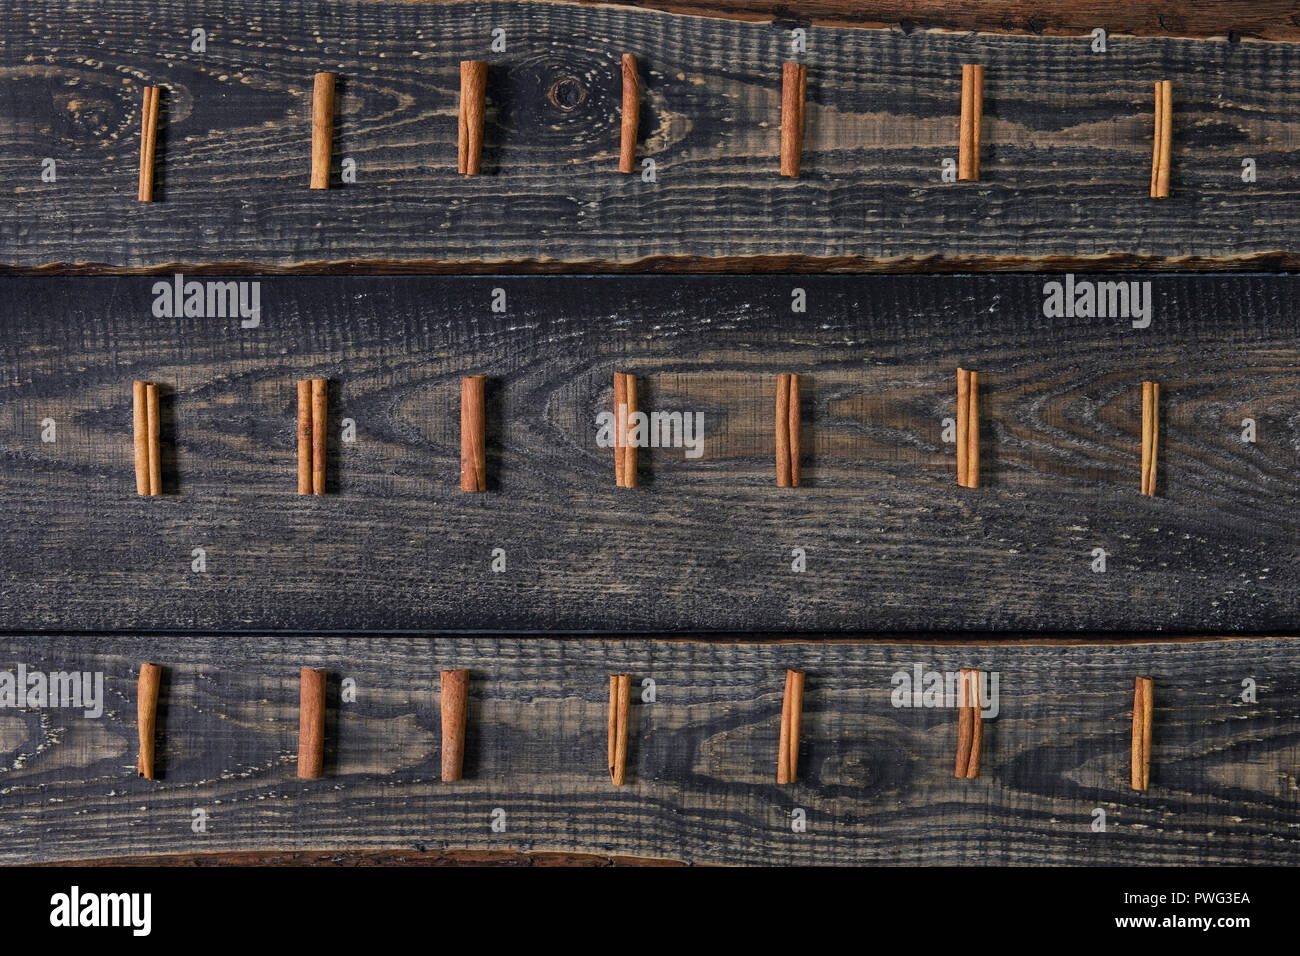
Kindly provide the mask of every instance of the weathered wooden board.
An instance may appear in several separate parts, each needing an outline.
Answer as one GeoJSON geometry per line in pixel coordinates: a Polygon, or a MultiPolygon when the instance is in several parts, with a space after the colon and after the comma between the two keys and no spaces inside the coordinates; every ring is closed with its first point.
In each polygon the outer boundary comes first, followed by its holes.
{"type": "Polygon", "coordinates": [[[8,636],[0,668],[103,671],[109,710],[97,720],[69,710],[0,711],[0,860],[6,863],[173,853],[388,848],[557,851],[730,863],[1208,864],[1295,864],[1300,858],[1297,767],[1300,762],[1300,644],[1293,640],[1090,646],[700,643],[466,636],[431,642],[410,636],[120,635],[8,636]],[[915,667],[944,672],[966,665],[999,672],[999,716],[987,723],[982,776],[975,781],[953,779],[954,711],[893,707],[894,674],[915,667]],[[324,666],[331,673],[328,776],[316,782],[295,779],[297,667],[324,666]],[[466,780],[440,783],[437,671],[451,665],[472,669],[466,780]],[[628,787],[613,788],[604,765],[608,674],[618,670],[655,682],[656,701],[633,704],[628,787]],[[135,778],[135,670],[143,659],[165,663],[159,782],[135,778]],[[798,784],[774,784],[783,669],[793,664],[808,670],[798,784]],[[1128,789],[1131,688],[1138,672],[1157,679],[1151,790],[1138,794],[1128,789]],[[356,681],[356,703],[337,704],[344,679],[356,681]],[[807,831],[791,832],[794,809],[806,812],[807,831]],[[206,811],[206,833],[191,830],[196,808],[206,811]],[[1257,685],[1257,702],[1240,699],[1247,678],[1257,685]],[[490,829],[496,808],[505,810],[505,832],[490,829]],[[1105,813],[1105,832],[1093,832],[1097,811],[1105,813]]]}
{"type": "Polygon", "coordinates": [[[1249,4],[1227,0],[1149,0],[1140,4],[1121,0],[800,0],[796,5],[775,0],[603,0],[608,3],[697,15],[773,21],[783,24],[811,23],[889,28],[908,33],[920,29],[933,29],[1043,35],[1087,36],[1099,27],[1114,35],[1217,38],[1233,43],[1245,38],[1292,41],[1300,40],[1300,15],[1290,0],[1261,0],[1249,4]]]}
{"type": "Polygon", "coordinates": [[[660,268],[763,255],[800,268],[892,269],[1076,262],[1224,267],[1296,265],[1300,179],[1300,45],[1115,38],[1105,54],[1090,53],[1088,37],[1003,36],[815,27],[809,32],[809,106],[802,179],[777,176],[780,63],[789,56],[789,26],[560,3],[289,2],[271,6],[252,0],[108,0],[29,9],[0,23],[0,177],[11,200],[0,204],[1,259],[10,269],[88,263],[143,269],[174,263],[255,263],[264,268],[483,268],[510,262],[548,267],[660,268]],[[340,72],[335,158],[356,160],[357,182],[325,193],[307,190],[310,76],[326,68],[340,72]],[[485,177],[455,174],[456,63],[465,57],[491,60],[485,177]],[[982,183],[943,185],[940,163],[956,153],[960,65],[976,59],[987,67],[982,183]],[[640,156],[656,161],[657,183],[616,173],[620,55],[627,50],[642,57],[644,99],[640,156]],[[1148,200],[1154,79],[1175,82],[1174,197],[1148,200]],[[158,203],[136,202],[140,89],[147,82],[165,87],[158,203]],[[189,50],[194,27],[208,30],[206,53],[189,50]],[[1258,182],[1241,182],[1244,158],[1257,161],[1258,182]],[[495,27],[506,31],[506,52],[488,49],[495,27]],[[57,181],[41,180],[45,158],[56,161],[57,181]]]}
{"type": "Polygon", "coordinates": [[[237,319],[152,317],[154,278],[7,279],[0,289],[0,495],[6,528],[0,559],[0,626],[17,631],[150,629],[744,631],[1257,633],[1290,629],[1300,576],[1295,504],[1300,453],[1300,279],[1260,276],[1151,278],[1151,327],[1138,331],[1128,319],[1045,319],[1043,277],[769,277],[281,278],[261,282],[261,326],[244,330],[237,319]],[[615,488],[610,449],[597,447],[596,415],[610,407],[613,371],[637,373],[643,410],[704,414],[702,456],[688,460],[681,448],[642,449],[639,489],[615,488]],[[330,495],[316,500],[295,495],[295,380],[319,375],[331,379],[330,495]],[[132,378],[164,384],[165,497],[143,500],[135,495],[130,430],[132,378]],[[943,422],[954,414],[957,365],[981,371],[983,488],[959,490],[943,422]],[[459,375],[488,375],[489,494],[459,491],[459,375]],[[804,487],[775,488],[773,413],[775,375],[803,374],[804,487]],[[1158,498],[1138,495],[1140,381],[1158,379],[1163,395],[1158,498]],[[791,312],[794,287],[806,290],[807,313],[791,312]],[[1245,418],[1257,422],[1258,443],[1241,441],[1245,418]],[[344,418],[356,423],[356,443],[339,441],[344,418]],[[506,313],[492,313],[493,289],[505,290],[506,313]],[[205,549],[206,573],[192,572],[194,548],[205,549]],[[793,549],[805,549],[807,571],[792,571],[793,549]],[[505,549],[506,571],[490,570],[495,548],[505,549]],[[1092,571],[1096,548],[1107,552],[1106,572],[1092,571]]]}

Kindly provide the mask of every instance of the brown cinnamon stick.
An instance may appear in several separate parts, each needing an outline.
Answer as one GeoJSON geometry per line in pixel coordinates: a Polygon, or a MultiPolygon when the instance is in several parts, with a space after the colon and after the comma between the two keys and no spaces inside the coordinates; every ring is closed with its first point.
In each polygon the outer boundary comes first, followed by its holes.
{"type": "Polygon", "coordinates": [[[312,132],[310,188],[320,190],[329,188],[335,102],[335,74],[323,72],[315,74],[312,103],[312,132]]]}
{"type": "Polygon", "coordinates": [[[958,742],[954,777],[972,779],[978,776],[981,762],[983,734],[983,721],[980,698],[981,671],[972,669],[963,669],[959,671],[958,702],[958,742]]]}
{"type": "Polygon", "coordinates": [[[162,494],[161,467],[161,429],[158,386],[152,382],[134,381],[132,390],[133,404],[133,453],[138,496],[156,496],[162,494]]]}
{"type": "Polygon", "coordinates": [[[476,175],[480,173],[485,123],[485,104],[488,63],[480,61],[461,61],[460,66],[460,92],[458,154],[458,171],[463,174],[476,175]]]}
{"type": "Polygon", "coordinates": [[[149,437],[147,402],[147,382],[135,381],[133,385],[133,445],[137,495],[148,496],[150,492],[149,437]]]}
{"type": "Polygon", "coordinates": [[[636,375],[625,373],[614,373],[615,454],[616,486],[630,488],[637,487],[637,446],[630,439],[632,429],[631,420],[637,409],[636,375]]]}
{"type": "Polygon", "coordinates": [[[1131,755],[1131,786],[1133,790],[1144,791],[1148,789],[1150,772],[1150,759],[1153,717],[1153,696],[1154,684],[1152,678],[1140,676],[1135,679],[1134,704],[1132,722],[1131,755]]]}
{"type": "Polygon", "coordinates": [[[487,490],[485,440],[485,377],[481,375],[462,376],[461,383],[461,433],[460,486],[463,491],[482,492],[487,490]]]}
{"type": "Polygon", "coordinates": [[[781,176],[797,178],[800,172],[804,134],[807,69],[806,65],[787,61],[783,66],[782,83],[782,105],[780,171],[781,176]]]}
{"type": "Polygon", "coordinates": [[[969,372],[959,367],[957,371],[957,395],[955,436],[957,479],[959,486],[966,487],[967,479],[968,457],[966,443],[969,430],[969,411],[970,381],[969,372]]]}
{"type": "Polygon", "coordinates": [[[971,670],[968,685],[969,694],[968,701],[972,714],[971,746],[967,772],[967,778],[973,779],[979,776],[982,754],[982,744],[984,735],[982,710],[980,698],[980,684],[982,676],[980,670],[971,670]]]}
{"type": "Polygon", "coordinates": [[[977,64],[964,64],[962,68],[962,80],[958,172],[958,180],[963,181],[978,181],[980,177],[980,157],[984,68],[977,64]]]}
{"type": "Polygon", "coordinates": [[[312,414],[311,403],[312,385],[311,380],[301,380],[297,382],[298,406],[297,433],[298,473],[298,495],[311,495],[313,490],[312,475],[312,414]]]}
{"type": "Polygon", "coordinates": [[[146,410],[148,437],[149,495],[154,496],[162,495],[161,467],[161,426],[159,392],[157,383],[146,383],[146,410]]]}
{"type": "Polygon", "coordinates": [[[1163,98],[1162,81],[1156,81],[1154,85],[1154,109],[1153,152],[1149,194],[1151,198],[1161,198],[1158,194],[1158,181],[1163,152],[1163,98]]]}
{"type": "Polygon", "coordinates": [[[155,779],[156,727],[156,717],[161,675],[161,669],[157,664],[143,663],[140,668],[138,682],[137,705],[137,715],[139,746],[137,766],[138,776],[151,780],[155,779]]]}
{"type": "Polygon", "coordinates": [[[1168,198],[1170,194],[1173,107],[1172,100],[1172,81],[1162,80],[1156,82],[1154,87],[1155,99],[1155,117],[1153,147],[1153,160],[1150,198],[1168,198]]]}
{"type": "Polygon", "coordinates": [[[639,122],[641,92],[636,55],[626,52],[622,57],[622,108],[619,171],[626,174],[635,172],[635,159],[639,122]]]}
{"type": "Polygon", "coordinates": [[[297,441],[298,461],[298,494],[324,495],[326,471],[328,399],[328,380],[324,379],[301,380],[297,383],[298,397],[297,441]]]}
{"type": "Polygon", "coordinates": [[[313,379],[311,383],[312,469],[312,495],[325,495],[327,439],[327,379],[313,379]]]}
{"type": "Polygon", "coordinates": [[[623,415],[626,408],[627,397],[626,392],[626,376],[622,373],[615,372],[613,386],[613,398],[615,422],[614,427],[614,458],[616,487],[625,487],[624,474],[625,459],[623,445],[626,439],[626,432],[623,423],[623,415]]]}
{"type": "Polygon", "coordinates": [[[980,467],[979,436],[978,372],[957,368],[956,450],[958,483],[960,487],[978,488],[980,467]]]}
{"type": "Polygon", "coordinates": [[[1162,155],[1157,185],[1162,198],[1169,197],[1171,186],[1171,176],[1174,110],[1172,96],[1172,81],[1165,80],[1161,89],[1162,103],[1162,130],[1161,145],[1162,155]]]}
{"type": "Polygon", "coordinates": [[[464,669],[441,672],[441,713],[442,735],[441,778],[445,783],[462,780],[465,735],[467,720],[467,706],[469,671],[464,669]]]}
{"type": "Polygon", "coordinates": [[[608,715],[608,763],[613,785],[620,786],[625,784],[629,710],[631,692],[630,675],[626,674],[610,675],[610,691],[608,715]]]}
{"type": "Polygon", "coordinates": [[[153,202],[155,171],[155,163],[160,91],[157,86],[146,86],[143,91],[142,106],[142,128],[138,188],[138,200],[142,202],[153,202]]]}
{"type": "Polygon", "coordinates": [[[298,778],[315,779],[323,776],[326,703],[326,675],[324,671],[303,667],[300,671],[300,722],[299,733],[298,778]]]}
{"type": "Polygon", "coordinates": [[[797,779],[797,770],[799,743],[805,676],[803,671],[787,669],[780,728],[777,779],[777,784],[791,784],[797,779]]]}
{"type": "Polygon", "coordinates": [[[1159,384],[1151,381],[1143,381],[1142,386],[1141,455],[1140,491],[1142,495],[1155,496],[1158,454],[1158,418],[1159,384]]]}
{"type": "Polygon", "coordinates": [[[801,430],[799,376],[795,374],[779,374],[777,382],[775,421],[777,483],[779,487],[799,487],[801,476],[801,430]]]}

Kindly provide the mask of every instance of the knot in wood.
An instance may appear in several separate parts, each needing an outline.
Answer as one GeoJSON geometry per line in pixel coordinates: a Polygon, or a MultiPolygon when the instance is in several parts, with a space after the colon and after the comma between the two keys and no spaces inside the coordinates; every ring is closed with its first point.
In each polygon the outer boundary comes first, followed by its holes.
{"type": "Polygon", "coordinates": [[[565,111],[571,111],[580,105],[587,97],[587,90],[577,78],[570,76],[566,76],[557,80],[548,91],[548,98],[553,105],[565,111]]]}

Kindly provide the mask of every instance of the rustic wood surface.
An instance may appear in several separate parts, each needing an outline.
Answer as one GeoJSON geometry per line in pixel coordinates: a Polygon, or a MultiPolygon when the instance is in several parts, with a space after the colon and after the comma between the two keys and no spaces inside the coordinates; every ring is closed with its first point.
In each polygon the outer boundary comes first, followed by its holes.
{"type": "MultiPolygon", "coordinates": [[[[110,0],[33,9],[0,23],[0,173],[11,201],[0,204],[1,257],[11,270],[92,263],[119,269],[232,262],[286,269],[501,268],[503,264],[658,269],[760,256],[830,268],[950,269],[1009,259],[1030,266],[1206,263],[1214,267],[1295,266],[1300,165],[1300,46],[1291,43],[1113,38],[1107,53],[1090,53],[1088,37],[1007,36],[816,27],[809,30],[807,131],[800,179],[777,175],[780,63],[789,57],[789,25],[678,15],[651,10],[535,2],[502,4],[363,2],[261,4],[252,0],[110,0]],[[456,175],[457,60],[483,57],[491,62],[485,176],[456,175]],[[987,66],[981,183],[943,185],[940,162],[956,156],[960,65],[975,60],[987,66]],[[339,73],[334,188],[308,190],[310,77],[321,69],[339,73]],[[645,96],[638,156],[656,161],[657,183],[618,173],[620,55],[628,50],[641,59],[645,96]],[[1174,197],[1148,200],[1154,79],[1175,82],[1174,197]],[[156,203],[136,202],[140,88],[153,82],[164,88],[156,203]],[[208,29],[207,52],[190,52],[190,30],[208,29]],[[1242,183],[1242,158],[1257,160],[1258,182],[1242,183]],[[342,184],[339,163],[356,160],[357,182],[342,184]],[[506,30],[506,52],[488,49],[496,27],[506,30]],[[41,181],[44,158],[56,160],[57,182],[41,181]]],[[[1267,2],[1242,15],[1272,22],[1278,13],[1267,2]]]]}
{"type": "Polygon", "coordinates": [[[1043,277],[707,277],[281,278],[261,282],[262,326],[243,330],[237,319],[153,319],[151,278],[5,279],[0,292],[0,488],[7,542],[0,554],[0,622],[12,631],[145,629],[742,631],[1262,633],[1288,631],[1300,578],[1296,516],[1300,283],[1289,276],[1154,277],[1151,328],[1135,331],[1127,319],[1043,319],[1043,277]],[[635,372],[642,409],[704,414],[702,457],[687,459],[682,448],[641,448],[638,489],[615,488],[612,450],[596,446],[596,414],[610,408],[614,371],[635,372]],[[296,380],[330,380],[327,496],[296,495],[296,380]],[[131,433],[131,380],[162,383],[164,496],[135,495],[131,433]],[[957,365],[981,372],[981,488],[959,489],[943,421],[954,416],[957,365]],[[488,493],[459,491],[459,378],[486,374],[488,493]],[[803,487],[776,488],[773,415],[776,374],[802,374],[803,487]],[[1162,384],[1157,497],[1139,495],[1141,380],[1162,384]],[[805,289],[808,312],[791,313],[792,288],[805,289]],[[1256,419],[1258,443],[1242,443],[1242,419],[1256,419]],[[494,289],[505,290],[506,314],[490,312],[494,289]],[[807,572],[792,571],[793,548],[805,549],[807,572]],[[1095,547],[1107,551],[1106,573],[1092,571],[1095,547]],[[491,571],[493,548],[505,549],[506,571],[491,571]],[[205,549],[206,572],[192,572],[193,549],[205,549]],[[355,422],[356,443],[340,441],[346,418],[355,422]]]}
{"type": "MultiPolygon", "coordinates": [[[[150,280],[0,281],[1,666],[105,672],[108,714],[0,708],[0,864],[66,861],[332,865],[438,863],[1296,863],[1300,835],[1300,646],[1294,633],[1298,301],[1292,278],[1157,276],[1154,324],[1039,317],[1041,278],[844,279],[710,276],[691,279],[265,280],[263,323],[150,317],[150,280]],[[620,492],[591,426],[616,370],[638,373],[643,407],[706,413],[704,457],[643,450],[640,488],[620,492]],[[1002,713],[988,724],[981,780],[953,780],[954,713],[891,707],[891,675],[913,667],[998,671],[1002,713]],[[330,446],[330,496],[300,501],[294,493],[294,380],[331,378],[330,422],[355,419],[358,443],[330,446]],[[959,361],[981,370],[983,488],[959,494],[941,430],[959,361]],[[130,475],[130,380],[164,383],[165,497],[137,500],[130,475]],[[770,416],[776,373],[804,376],[805,488],[774,488],[770,416]],[[489,494],[457,491],[459,375],[488,374],[489,494]],[[326,779],[296,780],[297,675],[304,664],[330,672],[326,779]],[[472,670],[466,781],[439,783],[438,670],[472,670]],[[655,680],[657,701],[633,704],[628,788],[612,789],[604,765],[607,674],[655,680]],[[135,778],[135,677],[141,660],[164,664],[157,783],[135,778]],[[784,668],[808,671],[798,785],[773,783],[784,668]],[[1157,680],[1151,791],[1127,789],[1132,678],[1145,672],[1157,680]],[[1162,383],[1160,496],[1137,496],[1138,381],[1162,383]],[[809,290],[809,313],[788,312],[793,285],[809,290]],[[1242,418],[1259,421],[1259,444],[1240,442],[1242,418]],[[487,310],[492,288],[508,290],[506,314],[487,310]],[[807,549],[808,572],[790,573],[791,548],[807,549]],[[506,548],[508,571],[488,571],[493,547],[506,548]],[[1109,552],[1106,574],[1089,571],[1095,546],[1109,552]]],[[[16,10],[0,28],[0,273],[288,273],[1242,270],[1300,269],[1300,21],[1291,4],[1082,2],[646,0],[633,4],[79,0],[16,10]],[[794,26],[808,26],[808,126],[800,180],[778,177],[779,78],[794,26]],[[455,175],[457,61],[490,59],[485,177],[455,175]],[[987,66],[981,183],[941,184],[940,162],[955,155],[960,64],[987,66]],[[655,160],[657,183],[616,173],[621,54],[638,53],[645,95],[637,157],[655,160]],[[340,73],[331,191],[307,190],[311,74],[340,73]],[[1147,200],[1153,80],[1175,82],[1174,198],[1147,200]],[[163,86],[156,204],[134,201],[142,86],[163,86]],[[1094,26],[1110,31],[1108,53],[1088,50],[1094,26]],[[1241,182],[1243,158],[1257,160],[1258,182],[1241,182]],[[189,49],[192,28],[208,31],[206,52],[189,49]]]]}
{"type": "Polygon", "coordinates": [[[376,849],[574,852],[701,863],[1294,864],[1300,857],[1297,769],[1300,759],[1300,643],[1290,639],[1098,646],[718,643],[467,635],[431,641],[423,637],[245,634],[7,636],[1,668],[104,671],[107,714],[95,720],[69,710],[0,711],[0,859],[7,863],[176,854],[376,849]],[[981,777],[972,781],[953,779],[954,710],[892,707],[893,675],[917,666],[943,672],[970,665],[999,674],[999,716],[986,722],[981,777]],[[326,778],[296,780],[297,668],[304,663],[330,672],[326,778]],[[454,785],[439,782],[438,670],[465,666],[472,671],[465,780],[454,785]],[[142,659],[164,664],[157,782],[135,777],[134,670],[142,659]],[[797,784],[774,784],[783,677],[787,665],[807,671],[797,784]],[[633,675],[628,786],[612,788],[605,765],[608,673],[633,675]],[[1151,790],[1129,790],[1129,718],[1136,673],[1156,678],[1151,790]],[[340,687],[354,680],[356,702],[339,704],[340,687]],[[791,831],[794,809],[806,812],[807,831],[791,831]],[[1257,684],[1257,703],[1240,700],[1247,679],[1257,684]],[[206,811],[206,833],[191,830],[196,808],[206,811]],[[640,701],[645,679],[655,681],[655,703],[640,701]],[[505,811],[505,832],[489,828],[497,808],[505,811]],[[1106,832],[1092,830],[1098,809],[1105,812],[1106,832]]]}
{"type": "Polygon", "coordinates": [[[1100,26],[1112,35],[1220,38],[1234,43],[1246,38],[1293,41],[1300,40],[1300,14],[1291,0],[1262,0],[1245,4],[1231,0],[1149,0],[1140,4],[1121,0],[798,0],[794,3],[777,0],[601,0],[607,3],[697,15],[794,24],[811,23],[894,29],[906,33],[921,29],[1081,36],[1100,26]]]}

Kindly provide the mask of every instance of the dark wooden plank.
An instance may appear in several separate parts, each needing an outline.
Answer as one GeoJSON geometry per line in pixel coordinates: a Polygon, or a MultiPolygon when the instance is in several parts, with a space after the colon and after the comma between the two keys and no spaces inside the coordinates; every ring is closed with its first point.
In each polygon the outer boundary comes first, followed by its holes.
{"type": "Polygon", "coordinates": [[[1300,814],[1294,781],[1300,756],[1300,644],[1295,639],[1088,647],[713,643],[460,636],[438,640],[345,635],[9,635],[0,668],[103,671],[108,708],[98,720],[65,709],[0,710],[0,822],[4,863],[176,854],[378,849],[572,852],[698,862],[810,864],[1294,864],[1300,856],[1300,814]],[[973,782],[952,778],[955,718],[952,709],[893,707],[893,674],[919,666],[940,672],[973,665],[999,673],[998,717],[987,722],[982,776],[973,782]],[[331,673],[328,773],[321,781],[295,779],[297,667],[307,662],[331,673]],[[466,780],[440,783],[437,671],[447,665],[472,671],[466,780]],[[604,766],[606,694],[611,671],[655,681],[656,702],[633,704],[628,787],[614,789],[604,766]],[[166,663],[159,782],[135,778],[135,667],[144,659],[166,663]],[[774,777],[784,667],[808,671],[798,784],[779,788],[774,777]],[[1151,788],[1143,794],[1128,789],[1132,678],[1140,672],[1157,680],[1151,788]],[[355,680],[356,702],[338,704],[338,686],[355,680]],[[791,831],[794,808],[806,811],[807,831],[791,831]],[[1241,700],[1245,679],[1257,682],[1258,701],[1241,700]],[[206,833],[191,830],[195,809],[206,812],[206,833]],[[505,832],[489,829],[496,808],[505,810],[505,832]],[[1106,832],[1092,831],[1097,810],[1105,812],[1106,832]]]}
{"type": "Polygon", "coordinates": [[[36,10],[0,24],[0,175],[12,201],[0,204],[5,263],[20,268],[87,263],[132,267],[228,261],[291,268],[435,261],[465,270],[528,260],[658,269],[663,262],[786,256],[857,268],[969,265],[982,261],[1185,260],[1238,268],[1263,262],[1295,263],[1300,169],[1300,45],[1116,38],[1106,54],[1091,54],[1087,39],[815,28],[809,35],[809,106],[802,179],[777,176],[779,63],[790,54],[786,26],[557,3],[498,4],[367,2],[261,4],[250,0],[116,0],[36,10]],[[308,87],[320,68],[341,75],[335,156],[357,160],[358,182],[324,193],[307,190],[308,87]],[[487,176],[461,177],[454,172],[457,60],[490,58],[487,176]],[[955,155],[960,64],[975,59],[987,65],[982,183],[942,185],[940,161],[955,155]],[[635,50],[645,68],[641,155],[657,162],[656,184],[616,173],[620,55],[635,50]],[[1175,196],[1164,202],[1148,200],[1153,79],[1176,82],[1175,196]],[[158,203],[135,202],[140,88],[146,81],[166,87],[158,203]],[[189,30],[202,24],[211,32],[205,54],[189,52],[189,30]],[[506,53],[487,49],[494,26],[506,30],[506,53]],[[1241,182],[1241,161],[1257,160],[1258,182],[1241,182]],[[46,156],[59,164],[54,184],[39,179],[46,156]]]}
{"type": "Polygon", "coordinates": [[[99,263],[51,263],[37,268],[0,264],[0,276],[92,276],[171,275],[181,268],[186,275],[518,275],[723,274],[947,274],[1038,271],[1043,273],[1140,271],[1224,273],[1300,271],[1300,253],[1275,252],[1220,258],[1142,256],[1127,254],[1036,257],[957,255],[879,259],[851,256],[760,255],[756,256],[653,256],[632,261],[520,259],[480,262],[411,259],[395,260],[339,260],[270,265],[248,262],[210,262],[179,265],[175,263],[128,267],[99,263]]]}
{"type": "Polygon", "coordinates": [[[528,867],[605,867],[674,865],[671,861],[574,853],[544,853],[524,851],[472,850],[429,850],[402,847],[386,850],[328,850],[271,852],[252,850],[222,853],[197,852],[185,854],[133,857],[115,856],[97,860],[58,861],[45,865],[163,867],[250,867],[283,866],[328,868],[341,867],[417,866],[528,867]]]}
{"type": "Polygon", "coordinates": [[[1088,35],[1099,26],[1112,35],[1218,38],[1235,43],[1244,38],[1290,41],[1300,40],[1300,14],[1289,0],[1264,0],[1247,4],[1223,0],[1152,0],[1140,4],[1119,0],[801,0],[796,5],[775,0],[603,0],[609,3],[695,15],[774,21],[784,24],[808,23],[896,29],[907,33],[922,29],[1075,36],[1088,35]]]}
{"type": "Polygon", "coordinates": [[[0,488],[7,542],[0,554],[0,626],[18,631],[147,629],[748,631],[1256,633],[1289,629],[1300,573],[1295,530],[1300,279],[1254,276],[1152,278],[1151,328],[1135,331],[1128,319],[1044,319],[1042,277],[707,277],[281,278],[261,282],[262,326],[243,330],[235,319],[153,318],[153,278],[5,279],[0,291],[0,488]],[[641,451],[641,488],[615,488],[610,450],[596,446],[596,416],[610,406],[613,371],[637,373],[643,409],[705,415],[703,454],[693,461],[679,448],[641,451]],[[331,422],[356,421],[357,443],[333,442],[330,496],[304,500],[295,494],[295,380],[320,376],[331,379],[331,422]],[[152,501],[135,496],[130,435],[132,378],[163,382],[167,496],[152,501]],[[942,420],[954,414],[956,365],[981,370],[983,488],[959,490],[942,420]],[[489,494],[459,491],[459,375],[489,376],[489,494]],[[775,374],[803,374],[805,487],[775,488],[772,415],[775,374]],[[1159,379],[1163,394],[1159,497],[1138,495],[1140,380],[1159,379]],[[792,288],[806,289],[808,312],[791,313],[792,288]],[[1257,420],[1258,443],[1241,442],[1243,418],[1257,420]],[[1106,573],[1091,571],[1093,548],[1109,553],[1106,573]],[[206,573],[191,572],[192,549],[206,549],[206,573]],[[792,572],[792,548],[806,549],[807,572],[792,572]],[[490,571],[493,548],[507,551],[506,572],[490,571]],[[506,314],[489,309],[496,288],[506,291],[506,314]],[[40,439],[47,418],[58,429],[53,444],[40,439]]]}

